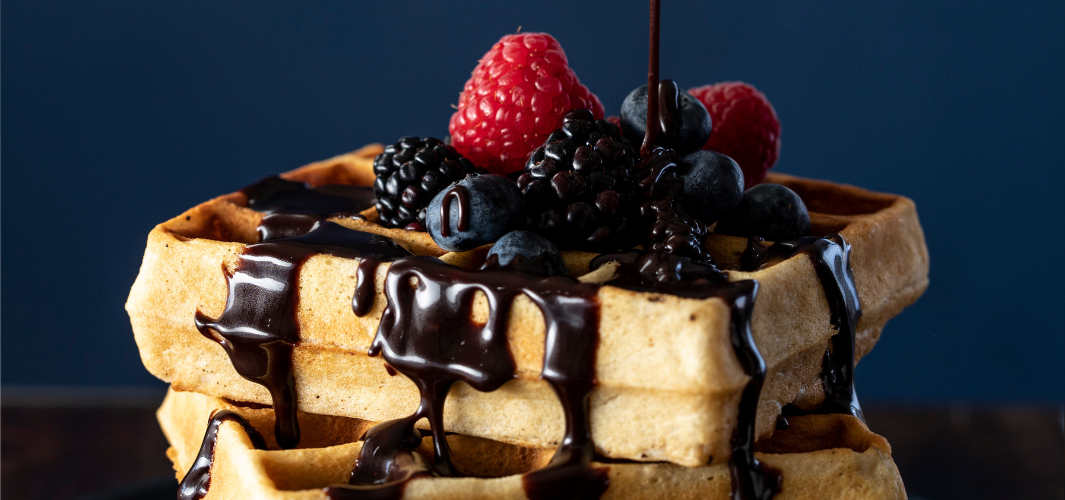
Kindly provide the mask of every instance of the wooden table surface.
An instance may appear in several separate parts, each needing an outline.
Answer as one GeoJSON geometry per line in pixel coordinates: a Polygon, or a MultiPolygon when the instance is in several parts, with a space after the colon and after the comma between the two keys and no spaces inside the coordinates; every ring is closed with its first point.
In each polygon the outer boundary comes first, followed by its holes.
{"type": "MultiPolygon", "coordinates": [[[[1060,406],[1032,407],[906,407],[866,405],[867,420],[872,429],[888,438],[911,500],[982,499],[1065,499],[1065,440],[1060,406]]],[[[5,499],[33,499],[69,500],[124,488],[151,487],[164,490],[177,487],[162,478],[174,474],[164,454],[167,444],[155,420],[152,401],[81,406],[67,402],[25,404],[5,398],[0,419],[2,438],[0,449],[0,494],[5,499]]]]}

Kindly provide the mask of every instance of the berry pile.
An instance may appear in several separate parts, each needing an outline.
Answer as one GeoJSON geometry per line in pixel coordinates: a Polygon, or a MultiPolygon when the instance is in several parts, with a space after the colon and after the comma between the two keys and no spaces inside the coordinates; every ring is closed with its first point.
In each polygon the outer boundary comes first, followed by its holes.
{"type": "Polygon", "coordinates": [[[781,185],[759,184],[779,156],[779,120],[765,96],[752,87],[739,82],[697,87],[686,93],[673,81],[661,80],[658,85],[658,128],[652,131],[653,142],[642,158],[634,147],[644,138],[648,109],[648,86],[637,87],[623,101],[619,116],[604,119],[600,101],[579,83],[557,41],[547,34],[531,33],[503,36],[481,60],[461,93],[458,107],[449,124],[453,146],[432,138],[403,137],[374,160],[376,205],[383,226],[427,231],[437,245],[450,252],[466,251],[491,244],[489,265],[548,275],[567,274],[560,251],[575,249],[608,252],[642,246],[660,263],[683,262],[714,267],[704,243],[712,226],[719,233],[779,241],[809,234],[809,215],[799,195],[781,185]]]}
{"type": "Polygon", "coordinates": [[[468,174],[475,172],[475,166],[453,148],[434,138],[403,137],[397,143],[385,147],[384,152],[376,157],[373,164],[376,177],[374,191],[377,198],[376,206],[383,226],[395,228],[406,228],[425,231],[425,208],[436,194],[452,183],[460,180],[468,174]]]}
{"type": "Polygon", "coordinates": [[[551,133],[544,145],[532,152],[517,183],[524,196],[529,229],[550,239],[563,248],[581,248],[599,251],[607,251],[633,244],[636,201],[634,197],[632,178],[637,155],[622,137],[617,126],[605,120],[596,120],[591,109],[576,109],[565,114],[561,128],[551,133]]]}
{"type": "Polygon", "coordinates": [[[578,79],[569,66],[564,51],[553,37],[544,33],[523,33],[505,36],[482,57],[460,95],[457,111],[451,116],[449,129],[454,147],[477,165],[497,174],[505,175],[521,170],[530,151],[542,144],[552,131],[560,127],[564,113],[574,109],[589,108],[595,118],[603,118],[603,105],[578,79]]]}

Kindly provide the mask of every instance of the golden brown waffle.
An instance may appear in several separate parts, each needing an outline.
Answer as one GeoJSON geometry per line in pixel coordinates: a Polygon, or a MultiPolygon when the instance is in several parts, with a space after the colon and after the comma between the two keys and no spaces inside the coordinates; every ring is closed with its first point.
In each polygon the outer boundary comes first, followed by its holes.
{"type": "MultiPolygon", "coordinates": [[[[598,291],[601,313],[595,372],[598,385],[591,397],[591,425],[597,453],[613,458],[670,462],[690,466],[724,462],[729,456],[739,397],[748,380],[730,344],[728,307],[721,299],[691,299],[604,286],[598,291]]],[[[246,196],[237,192],[208,201],[158,226],[150,233],[142,267],[126,305],[145,367],[177,389],[269,405],[267,390],[238,376],[222,348],[199,333],[192,322],[196,309],[216,318],[226,304],[227,288],[223,268],[232,270],[244,245],[258,241],[256,228],[263,215],[245,207],[246,196]]],[[[410,415],[418,400],[417,389],[403,376],[390,376],[382,360],[365,355],[384,309],[383,284],[389,264],[377,267],[375,306],[363,319],[352,314],[350,299],[356,284],[357,260],[320,255],[308,259],[299,275],[299,341],[293,355],[299,409],[308,412],[378,421],[410,415]]],[[[886,321],[917,299],[927,285],[928,257],[914,205],[908,199],[825,182],[772,174],[768,180],[789,186],[807,200],[815,236],[838,231],[852,246],[851,263],[864,312],[857,327],[856,356],[870,351],[886,321]]],[[[800,255],[753,273],[730,272],[730,280],[756,278],[761,286],[752,317],[753,337],[769,369],[757,411],[757,435],[770,436],[782,405],[815,406],[824,398],[820,376],[822,356],[834,332],[829,323],[829,308],[810,259],[800,255]]],[[[544,320],[529,298],[518,296],[509,317],[507,338],[519,378],[488,394],[457,383],[448,396],[443,420],[448,431],[534,447],[553,448],[563,433],[562,410],[551,388],[538,378],[543,363],[544,320]]],[[[371,147],[298,169],[283,176],[312,184],[345,183],[369,185],[373,178],[371,163],[380,146],[371,147]]],[[[461,267],[478,267],[486,249],[450,255],[435,246],[427,234],[376,226],[372,209],[365,213],[370,220],[336,219],[341,225],[391,237],[418,254],[438,256],[461,267]]],[[[726,267],[735,263],[746,244],[745,239],[712,235],[707,244],[716,261],[726,267]]],[[[588,254],[567,253],[567,264],[575,275],[587,271],[588,254]]],[[[582,281],[601,282],[609,278],[609,268],[584,276],[582,281]]],[[[487,305],[481,299],[473,315],[487,315],[487,305]]]]}
{"type": "MultiPolygon", "coordinates": [[[[172,447],[167,451],[180,481],[195,460],[211,415],[218,410],[232,410],[247,419],[268,441],[268,450],[256,450],[244,429],[235,422],[222,423],[216,443],[207,500],[232,498],[291,499],[325,499],[323,487],[345,483],[363,444],[356,439],[371,423],[355,419],[308,414],[300,414],[305,434],[298,449],[279,450],[272,441],[273,415],[271,410],[253,408],[194,393],[171,391],[158,412],[159,422],[172,447]]],[[[818,499],[905,499],[905,493],[887,441],[873,433],[854,417],[839,415],[814,415],[790,418],[791,426],[759,444],[758,459],[782,473],[782,489],[775,500],[818,499]]],[[[542,467],[554,450],[517,446],[475,437],[448,435],[455,463],[469,478],[423,478],[410,480],[405,490],[405,499],[476,499],[525,498],[520,474],[542,467]]],[[[594,467],[609,468],[610,485],[603,499],[719,499],[729,498],[729,473],[725,465],[688,468],[666,463],[608,463],[594,463],[594,467]]],[[[420,452],[432,457],[430,439],[424,439],[420,452]]]]}

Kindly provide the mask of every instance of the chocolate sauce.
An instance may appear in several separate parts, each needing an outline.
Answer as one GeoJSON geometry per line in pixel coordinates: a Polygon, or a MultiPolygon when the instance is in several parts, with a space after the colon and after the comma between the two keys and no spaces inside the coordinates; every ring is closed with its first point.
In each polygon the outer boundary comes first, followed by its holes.
{"type": "Polygon", "coordinates": [[[680,171],[681,157],[673,151],[656,145],[649,155],[643,156],[637,163],[636,169],[640,176],[636,186],[644,196],[650,198],[660,196],[677,195],[683,192],[683,181],[678,175],[680,171]]]}
{"type": "Polygon", "coordinates": [[[352,308],[357,317],[362,317],[369,313],[375,301],[376,290],[374,286],[376,275],[376,271],[380,263],[379,259],[365,258],[360,260],[356,273],[357,283],[352,299],[352,308]]]}
{"type": "Polygon", "coordinates": [[[367,499],[371,488],[397,488],[407,479],[426,474],[453,476],[458,474],[452,463],[442,421],[443,404],[450,387],[460,380],[481,391],[493,391],[515,377],[515,366],[506,339],[507,324],[513,301],[519,294],[526,294],[542,312],[546,326],[544,364],[541,377],[551,385],[563,406],[567,431],[551,463],[543,469],[527,474],[522,480],[529,498],[557,498],[557,493],[597,499],[607,487],[606,471],[590,468],[594,452],[588,421],[588,398],[595,385],[594,370],[598,336],[598,287],[561,276],[546,277],[508,269],[466,271],[429,257],[408,257],[393,262],[386,281],[387,306],[369,352],[370,356],[382,355],[389,365],[415,382],[421,395],[420,405],[412,416],[382,424],[382,429],[369,432],[351,481],[362,488],[336,487],[326,489],[331,498],[367,499]],[[414,457],[414,423],[423,417],[429,421],[434,450],[433,464],[428,465],[414,457]],[[472,321],[474,297],[479,291],[487,298],[489,313],[485,324],[472,321]]]}
{"type": "Polygon", "coordinates": [[[659,47],[660,7],[659,0],[649,0],[649,49],[648,70],[647,115],[645,126],[645,135],[640,150],[641,157],[649,156],[656,142],[659,129],[659,114],[658,110],[659,100],[658,95],[659,85],[659,47]]]}
{"type": "Polygon", "coordinates": [[[671,147],[675,146],[676,139],[681,127],[680,102],[680,90],[675,82],[669,79],[658,82],[658,125],[660,129],[661,136],[659,143],[671,147]]]}
{"type": "Polygon", "coordinates": [[[595,269],[608,262],[617,262],[619,265],[609,285],[636,290],[661,292],[691,298],[720,298],[730,307],[730,338],[733,349],[741,366],[750,379],[742,392],[735,429],[731,441],[732,451],[729,461],[731,484],[731,498],[735,500],[767,500],[780,491],[781,477],[778,472],[764,467],[753,455],[756,415],[761,390],[765,379],[766,365],[754,342],[751,332],[750,321],[758,289],[758,281],[750,280],[728,282],[728,276],[711,263],[697,263],[688,258],[667,253],[651,252],[640,253],[627,252],[599,256],[591,261],[591,269],[595,269]]]}
{"type": "Polygon", "coordinates": [[[256,449],[266,449],[265,441],[259,433],[240,415],[229,410],[220,410],[213,414],[210,420],[198,454],[191,467],[180,483],[177,498],[181,500],[198,500],[203,498],[207,495],[211,480],[211,474],[218,431],[221,423],[228,420],[236,422],[241,425],[251,440],[256,449]]]}
{"type": "Polygon", "coordinates": [[[417,421],[425,416],[420,407],[414,414],[406,418],[387,421],[376,425],[365,433],[356,469],[352,471],[349,484],[327,487],[324,491],[328,498],[336,500],[396,500],[401,499],[407,482],[416,477],[432,475],[432,469],[416,451],[422,440],[422,436],[414,427],[417,421]]]}
{"type": "Polygon", "coordinates": [[[244,378],[264,386],[270,391],[275,414],[275,431],[278,443],[284,448],[294,447],[299,441],[295,387],[292,366],[292,349],[300,339],[296,314],[298,307],[297,278],[302,264],[310,257],[323,253],[368,261],[390,260],[410,255],[408,251],[386,237],[355,231],[331,222],[320,222],[313,231],[295,238],[276,240],[247,246],[240,253],[236,270],[227,277],[229,291],[225,310],[219,318],[213,319],[196,310],[195,325],[204,336],[221,344],[229,355],[235,369],[244,378]]]}
{"type": "Polygon", "coordinates": [[[248,208],[265,213],[289,213],[327,215],[342,213],[358,213],[373,206],[375,201],[375,197],[372,187],[362,186],[331,184],[312,188],[305,183],[286,180],[276,176],[270,176],[239,190],[248,197],[248,208]]]}
{"type": "Polygon", "coordinates": [[[854,365],[856,325],[862,313],[850,261],[850,245],[837,233],[823,238],[806,237],[795,240],[775,243],[768,247],[763,246],[761,239],[756,237],[749,240],[747,249],[740,257],[741,269],[751,271],[801,253],[806,254],[811,258],[829,304],[831,317],[830,322],[838,332],[831,338],[831,349],[825,353],[821,375],[825,396],[821,412],[850,414],[864,420],[854,387],[854,365]]]}
{"type": "Polygon", "coordinates": [[[468,191],[464,186],[456,184],[449,188],[445,193],[441,201],[440,212],[441,236],[446,237],[450,237],[449,211],[452,198],[456,199],[458,204],[457,213],[457,228],[458,232],[464,232],[468,230],[468,191]]]}
{"type": "Polygon", "coordinates": [[[298,237],[307,233],[314,229],[325,217],[315,214],[281,213],[270,213],[263,216],[260,223],[257,227],[260,242],[298,237]]]}
{"type": "Polygon", "coordinates": [[[546,329],[544,362],[540,377],[550,384],[562,404],[565,420],[565,434],[550,463],[543,468],[526,474],[523,478],[523,485],[529,500],[566,498],[579,499],[598,498],[606,491],[609,481],[606,468],[594,468],[590,466],[595,450],[591,434],[589,414],[589,397],[596,384],[595,367],[598,344],[599,308],[596,286],[580,284],[567,278],[546,278],[533,291],[527,288],[526,293],[544,314],[546,329]]]}
{"type": "Polygon", "coordinates": [[[640,149],[640,157],[645,158],[649,157],[656,146],[675,147],[681,126],[680,101],[680,90],[673,80],[659,80],[660,0],[650,0],[649,45],[647,99],[647,112],[644,137],[640,149]]]}
{"type": "Polygon", "coordinates": [[[312,230],[329,217],[342,214],[362,218],[358,213],[374,205],[375,197],[372,187],[332,184],[311,188],[305,183],[286,180],[276,176],[271,176],[240,190],[249,198],[247,207],[265,214],[257,229],[261,242],[298,237],[312,230]]]}

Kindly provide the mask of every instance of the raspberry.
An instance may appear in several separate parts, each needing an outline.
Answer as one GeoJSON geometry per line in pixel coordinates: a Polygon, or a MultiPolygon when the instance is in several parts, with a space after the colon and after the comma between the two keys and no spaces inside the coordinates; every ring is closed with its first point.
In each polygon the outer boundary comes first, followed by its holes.
{"type": "Polygon", "coordinates": [[[504,36],[480,61],[461,93],[457,110],[450,119],[449,128],[452,144],[457,151],[477,165],[497,174],[504,175],[520,171],[531,151],[542,145],[552,131],[561,127],[564,115],[572,109],[589,108],[596,118],[603,118],[604,111],[599,99],[581,84],[572,70],[560,45],[552,36],[544,33],[526,33],[504,36]]]}
{"type": "Polygon", "coordinates": [[[777,114],[765,95],[752,86],[743,82],[725,82],[690,89],[690,93],[704,104],[712,117],[712,134],[703,148],[727,155],[736,161],[743,171],[746,189],[764,180],[767,171],[774,166],[779,157],[781,145],[781,129],[777,114]]]}

